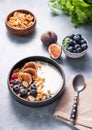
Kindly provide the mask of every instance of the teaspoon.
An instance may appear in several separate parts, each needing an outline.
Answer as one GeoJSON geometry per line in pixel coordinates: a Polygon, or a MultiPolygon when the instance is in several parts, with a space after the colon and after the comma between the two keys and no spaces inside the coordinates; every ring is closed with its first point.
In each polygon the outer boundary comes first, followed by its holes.
{"type": "Polygon", "coordinates": [[[72,109],[70,117],[70,121],[74,126],[76,119],[77,114],[77,110],[78,100],[79,92],[83,90],[85,86],[85,83],[83,75],[79,74],[75,76],[73,80],[73,86],[75,93],[74,103],[72,109]]]}

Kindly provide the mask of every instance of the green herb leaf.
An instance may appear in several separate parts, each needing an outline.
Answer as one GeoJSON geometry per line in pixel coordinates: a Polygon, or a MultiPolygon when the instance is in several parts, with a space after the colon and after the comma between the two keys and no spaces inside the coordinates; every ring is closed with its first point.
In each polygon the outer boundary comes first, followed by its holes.
{"type": "Polygon", "coordinates": [[[92,22],[92,0],[49,0],[50,5],[51,3],[50,9],[51,7],[52,12],[54,12],[54,13],[58,11],[56,9],[60,10],[60,11],[62,10],[63,11],[71,17],[71,20],[74,25],[74,26],[78,26],[80,24],[84,24],[88,22],[92,22]]]}
{"type": "Polygon", "coordinates": [[[70,38],[66,37],[63,41],[62,47],[66,50],[68,46],[68,44],[70,40],[70,38]]]}

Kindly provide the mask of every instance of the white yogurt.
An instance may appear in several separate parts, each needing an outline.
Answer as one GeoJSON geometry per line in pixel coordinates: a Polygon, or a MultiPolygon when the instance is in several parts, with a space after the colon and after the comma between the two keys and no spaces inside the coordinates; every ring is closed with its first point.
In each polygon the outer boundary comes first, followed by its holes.
{"type": "Polygon", "coordinates": [[[42,91],[46,93],[49,89],[51,91],[51,95],[52,93],[53,95],[57,93],[61,88],[63,83],[63,79],[61,74],[60,73],[57,69],[57,68],[47,63],[45,63],[41,62],[40,65],[41,65],[41,69],[38,68],[37,75],[43,78],[45,78],[44,86],[42,90],[44,90],[42,91]]]}

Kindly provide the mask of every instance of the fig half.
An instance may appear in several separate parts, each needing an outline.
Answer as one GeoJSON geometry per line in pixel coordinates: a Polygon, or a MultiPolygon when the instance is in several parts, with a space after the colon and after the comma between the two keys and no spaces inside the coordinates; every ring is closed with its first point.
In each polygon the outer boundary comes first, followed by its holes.
{"type": "Polygon", "coordinates": [[[50,55],[53,59],[57,59],[61,56],[62,52],[62,49],[58,44],[55,43],[51,44],[48,48],[48,50],[50,55]]]}

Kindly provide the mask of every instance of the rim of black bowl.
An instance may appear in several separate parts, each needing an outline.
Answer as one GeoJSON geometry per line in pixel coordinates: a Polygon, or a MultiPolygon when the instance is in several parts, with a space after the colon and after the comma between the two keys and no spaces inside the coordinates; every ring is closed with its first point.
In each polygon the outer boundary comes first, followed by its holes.
{"type": "Polygon", "coordinates": [[[5,23],[5,24],[11,28],[12,29],[19,30],[17,31],[25,30],[35,25],[36,25],[37,19],[36,21],[36,16],[34,14],[34,12],[33,14],[30,10],[22,9],[18,9],[16,10],[15,10],[9,13],[6,18],[5,23]],[[14,12],[25,12],[31,14],[32,14],[32,15],[34,18],[34,22],[32,26],[27,27],[23,29],[21,29],[15,28],[11,26],[6,22],[8,22],[8,18],[14,14],[14,12]]]}
{"type": "Polygon", "coordinates": [[[57,62],[49,58],[42,56],[30,56],[32,57],[27,57],[23,59],[22,59],[15,64],[11,69],[9,73],[7,81],[8,87],[9,90],[11,95],[20,103],[27,106],[34,107],[40,107],[48,105],[52,103],[58,99],[58,98],[62,96],[65,88],[65,75],[63,69],[59,66],[57,62]],[[60,73],[62,77],[63,81],[63,83],[61,87],[55,95],[49,99],[38,101],[28,101],[20,97],[18,97],[16,93],[12,90],[9,82],[10,80],[11,75],[14,69],[19,68],[17,67],[22,67],[26,62],[30,62],[28,61],[40,61],[48,63],[55,67],[56,67],[56,68],[60,73]]]}

